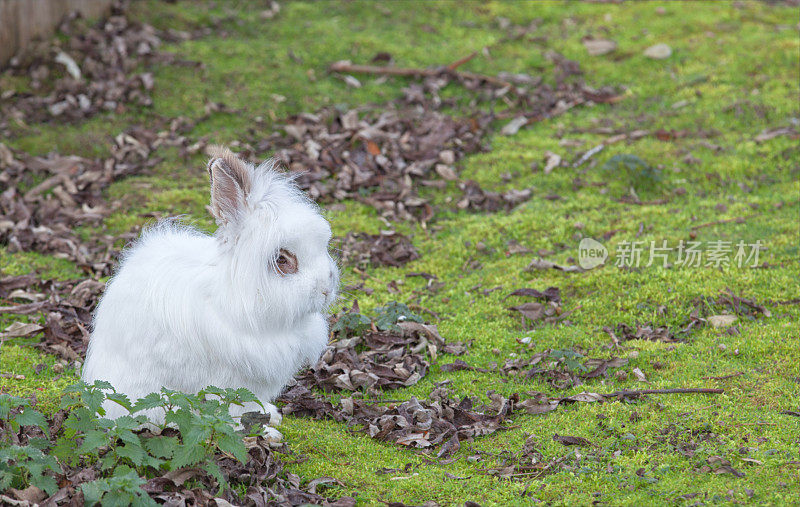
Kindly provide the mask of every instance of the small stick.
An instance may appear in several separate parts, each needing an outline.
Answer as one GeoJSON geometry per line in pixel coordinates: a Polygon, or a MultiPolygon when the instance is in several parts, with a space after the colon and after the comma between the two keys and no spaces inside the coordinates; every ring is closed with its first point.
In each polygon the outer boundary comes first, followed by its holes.
{"type": "Polygon", "coordinates": [[[573,169],[578,167],[588,160],[593,156],[603,150],[605,146],[603,143],[592,148],[587,151],[580,157],[578,161],[573,164],[573,169]]]}
{"type": "Polygon", "coordinates": [[[696,225],[691,227],[691,230],[695,230],[706,227],[728,223],[734,222],[739,223],[744,223],[747,219],[756,217],[761,215],[761,213],[757,213],[746,217],[735,217],[735,218],[719,220],[702,224],[696,225]]]}
{"type": "Polygon", "coordinates": [[[632,390],[624,390],[602,395],[604,397],[610,398],[615,397],[636,396],[650,394],[667,394],[690,393],[717,394],[723,393],[724,389],[704,388],[676,388],[672,389],[654,389],[632,390]]]}
{"type": "Polygon", "coordinates": [[[476,57],[478,53],[477,50],[469,55],[460,59],[455,61],[447,66],[448,71],[453,71],[460,66],[470,61],[476,57]]]}
{"type": "Polygon", "coordinates": [[[427,77],[436,75],[441,72],[436,69],[423,69],[373,66],[352,64],[346,61],[338,61],[330,65],[330,70],[336,72],[348,72],[372,74],[401,76],[412,77],[427,77]]]}

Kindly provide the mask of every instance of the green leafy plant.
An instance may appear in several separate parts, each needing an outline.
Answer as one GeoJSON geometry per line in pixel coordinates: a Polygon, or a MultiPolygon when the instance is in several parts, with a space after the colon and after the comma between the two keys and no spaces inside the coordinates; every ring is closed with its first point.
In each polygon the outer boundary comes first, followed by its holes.
{"type": "Polygon", "coordinates": [[[603,166],[603,170],[612,173],[617,177],[624,175],[627,182],[636,192],[643,193],[649,192],[657,188],[660,184],[662,180],[662,176],[661,172],[658,168],[654,167],[636,155],[630,154],[618,154],[610,158],[603,166]]]}
{"type": "Polygon", "coordinates": [[[111,477],[96,480],[80,485],[86,503],[90,505],[101,504],[105,506],[150,506],[159,505],[140,487],[147,482],[138,475],[136,471],[124,466],[119,466],[111,477]]]}
{"type": "Polygon", "coordinates": [[[12,445],[0,448],[0,491],[12,487],[24,488],[27,484],[33,485],[51,494],[59,489],[53,476],[46,475],[47,470],[57,473],[61,472],[56,459],[52,456],[48,455],[40,448],[30,444],[26,446],[12,445]]]}
{"type": "Polygon", "coordinates": [[[369,317],[357,312],[348,312],[350,313],[345,313],[339,317],[332,327],[332,332],[348,335],[359,335],[370,329],[372,321],[369,317]]]}
{"type": "Polygon", "coordinates": [[[550,351],[550,357],[556,360],[572,371],[577,371],[584,372],[589,370],[578,361],[585,356],[571,349],[559,349],[550,351]]]}
{"type": "MultiPolygon", "coordinates": [[[[29,400],[4,394],[0,394],[0,419],[8,423],[13,431],[18,432],[22,426],[37,426],[47,435],[49,431],[46,418],[42,414],[31,407],[29,400]]],[[[3,440],[8,436],[3,434],[3,440]]]]}
{"type": "MultiPolygon", "coordinates": [[[[44,452],[49,448],[49,441],[42,438],[30,438],[27,445],[12,444],[9,432],[3,431],[0,438],[0,490],[4,490],[10,487],[24,487],[31,484],[51,494],[58,489],[55,479],[45,472],[61,473],[61,470],[56,459],[44,452]]],[[[32,408],[29,400],[0,393],[0,419],[12,432],[17,433],[24,426],[35,426],[41,429],[45,435],[50,434],[46,419],[43,414],[32,408]]]]}
{"type": "MultiPolygon", "coordinates": [[[[246,389],[222,389],[211,386],[193,395],[165,389],[132,402],[106,382],[98,381],[92,384],[79,383],[67,388],[59,406],[69,412],[54,443],[44,438],[28,438],[28,445],[13,445],[6,430],[0,440],[0,488],[36,486],[52,495],[58,488],[55,478],[47,472],[62,473],[60,463],[70,466],[89,465],[98,467],[103,477],[81,485],[86,502],[107,505],[155,505],[141,487],[148,477],[189,466],[205,469],[217,482],[221,492],[228,484],[214,457],[220,451],[244,463],[247,459],[247,450],[242,440],[243,432],[237,431],[237,422],[230,414],[230,406],[252,402],[261,405],[258,399],[246,389]],[[127,410],[128,414],[113,419],[107,418],[103,405],[107,401],[115,402],[127,410]],[[149,422],[143,411],[164,411],[164,422],[157,426],[149,422]]],[[[2,427],[18,433],[23,426],[37,426],[50,438],[46,417],[31,407],[27,399],[0,395],[0,419],[2,427]]]]}
{"type": "Polygon", "coordinates": [[[357,336],[361,335],[370,329],[376,328],[382,331],[399,331],[397,324],[404,321],[410,321],[422,323],[425,321],[420,316],[415,313],[405,304],[392,301],[383,306],[375,308],[375,317],[372,318],[359,312],[357,305],[350,311],[339,316],[337,320],[331,328],[333,332],[345,336],[357,336]]]}
{"type": "Polygon", "coordinates": [[[374,321],[377,328],[385,331],[397,329],[397,323],[403,321],[424,322],[422,318],[416,314],[405,304],[392,301],[384,306],[375,308],[376,317],[374,321]]]}

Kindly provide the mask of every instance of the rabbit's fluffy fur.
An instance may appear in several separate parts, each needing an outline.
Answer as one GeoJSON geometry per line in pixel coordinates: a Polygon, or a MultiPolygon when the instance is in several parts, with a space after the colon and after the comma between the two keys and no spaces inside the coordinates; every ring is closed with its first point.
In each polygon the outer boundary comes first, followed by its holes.
{"type": "MultiPolygon", "coordinates": [[[[326,310],[336,297],[339,270],[328,252],[331,228],[318,209],[285,174],[276,171],[270,161],[255,167],[240,160],[227,149],[214,148],[208,166],[211,183],[211,209],[219,226],[213,237],[173,221],[164,221],[144,232],[141,238],[124,254],[118,271],[108,285],[94,315],[94,324],[82,376],[85,381],[105,380],[133,400],[165,387],[191,393],[210,385],[219,387],[246,388],[255,394],[271,414],[271,424],[280,423],[280,415],[270,403],[303,364],[316,361],[326,345],[328,334],[326,310]],[[296,257],[296,273],[286,272],[279,267],[281,253],[296,257]]],[[[117,417],[125,412],[118,404],[106,402],[107,417],[117,417]]],[[[163,422],[164,412],[148,411],[147,416],[155,422],[163,422]]],[[[255,404],[236,408],[240,413],[257,409],[255,404]]]]}

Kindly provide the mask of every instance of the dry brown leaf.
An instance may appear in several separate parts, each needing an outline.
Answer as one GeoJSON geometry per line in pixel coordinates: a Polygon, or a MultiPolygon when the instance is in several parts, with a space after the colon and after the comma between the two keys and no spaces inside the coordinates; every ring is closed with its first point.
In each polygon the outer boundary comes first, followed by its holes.
{"type": "Polygon", "coordinates": [[[4,332],[0,333],[0,340],[11,338],[24,337],[32,336],[44,329],[43,327],[35,323],[14,322],[5,329],[4,332]]]}
{"type": "Polygon", "coordinates": [[[643,54],[647,57],[653,59],[665,59],[672,55],[672,50],[670,46],[664,43],[660,43],[649,47],[644,50],[643,54]]]}
{"type": "Polygon", "coordinates": [[[723,328],[730,327],[737,319],[737,315],[713,315],[705,318],[714,328],[723,328]]]}
{"type": "Polygon", "coordinates": [[[600,39],[588,38],[584,38],[582,42],[590,56],[597,56],[609,53],[613,51],[617,48],[617,43],[611,40],[599,38],[600,39]]]}

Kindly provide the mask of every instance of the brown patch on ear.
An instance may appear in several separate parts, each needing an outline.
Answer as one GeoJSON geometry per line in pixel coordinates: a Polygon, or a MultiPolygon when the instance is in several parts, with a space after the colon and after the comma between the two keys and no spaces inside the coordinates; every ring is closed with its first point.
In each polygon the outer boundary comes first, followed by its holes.
{"type": "Polygon", "coordinates": [[[211,156],[207,166],[210,178],[211,192],[211,211],[217,222],[221,226],[228,224],[237,220],[246,206],[246,197],[250,192],[252,183],[251,176],[251,171],[247,163],[239,158],[227,148],[219,146],[211,146],[208,151],[211,156]]]}
{"type": "Polygon", "coordinates": [[[211,158],[209,161],[207,168],[213,184],[212,164],[219,159],[229,171],[229,174],[233,177],[237,184],[246,194],[250,192],[251,184],[251,172],[247,163],[234,154],[229,148],[219,145],[210,145],[207,151],[211,158]]]}

